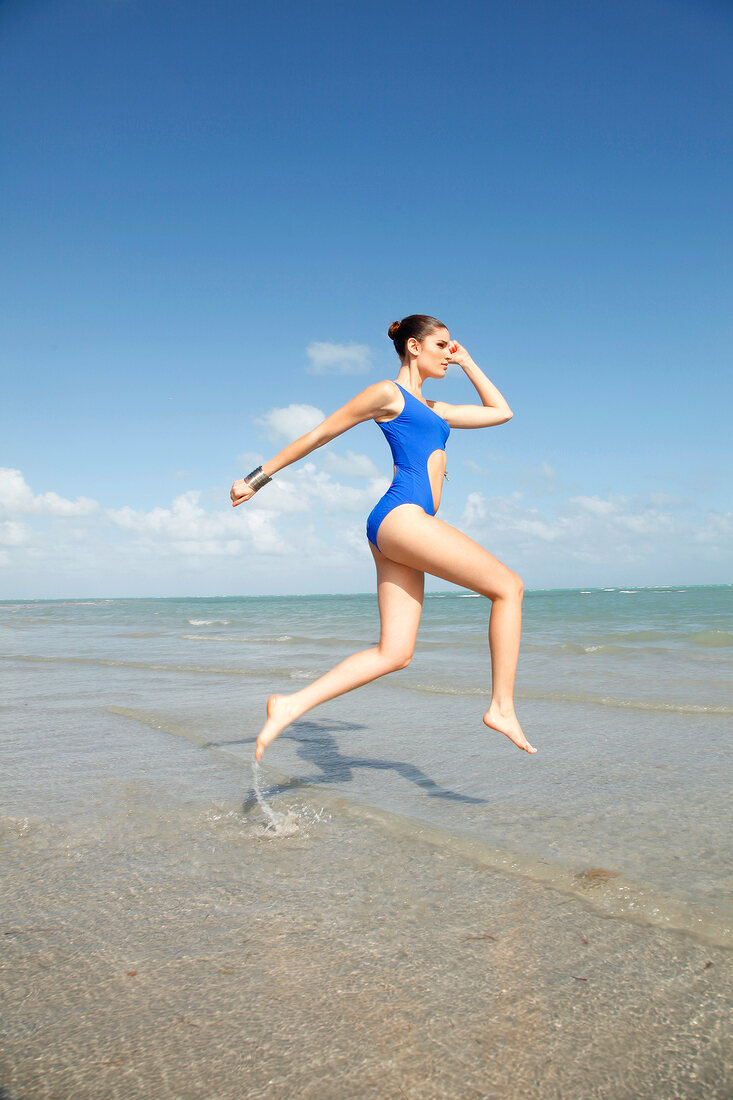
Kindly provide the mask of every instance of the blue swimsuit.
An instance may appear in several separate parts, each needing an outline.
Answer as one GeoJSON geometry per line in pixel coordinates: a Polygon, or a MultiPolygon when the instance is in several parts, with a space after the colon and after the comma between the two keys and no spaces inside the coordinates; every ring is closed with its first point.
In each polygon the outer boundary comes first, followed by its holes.
{"type": "Polygon", "coordinates": [[[435,511],[427,464],[429,456],[437,450],[443,450],[451,430],[446,421],[407,390],[395,383],[405,396],[403,411],[391,420],[377,423],[387,439],[391,450],[395,467],[395,474],[392,484],[369,515],[366,527],[368,540],[378,549],[377,536],[379,528],[386,515],[401,504],[410,503],[419,505],[429,515],[434,515],[435,511]]]}

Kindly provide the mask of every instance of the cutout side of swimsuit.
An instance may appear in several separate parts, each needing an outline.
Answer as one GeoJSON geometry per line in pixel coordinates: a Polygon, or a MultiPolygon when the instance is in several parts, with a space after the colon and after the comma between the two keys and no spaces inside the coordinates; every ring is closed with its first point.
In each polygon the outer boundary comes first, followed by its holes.
{"type": "Polygon", "coordinates": [[[442,448],[438,448],[431,453],[427,459],[427,473],[430,484],[433,502],[433,514],[436,514],[440,505],[442,490],[443,480],[446,475],[446,451],[442,448]]]}

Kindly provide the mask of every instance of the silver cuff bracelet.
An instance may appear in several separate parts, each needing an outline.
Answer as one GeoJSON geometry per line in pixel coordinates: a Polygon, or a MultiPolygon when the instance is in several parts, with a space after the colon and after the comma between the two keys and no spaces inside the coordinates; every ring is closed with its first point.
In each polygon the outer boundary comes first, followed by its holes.
{"type": "Polygon", "coordinates": [[[244,478],[244,480],[255,492],[271,481],[272,479],[263,472],[262,466],[259,466],[244,478]]]}

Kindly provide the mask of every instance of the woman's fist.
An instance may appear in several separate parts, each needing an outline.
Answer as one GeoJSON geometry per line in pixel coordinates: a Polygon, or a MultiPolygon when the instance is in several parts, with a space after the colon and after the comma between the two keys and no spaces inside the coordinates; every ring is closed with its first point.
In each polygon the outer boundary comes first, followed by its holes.
{"type": "Polygon", "coordinates": [[[230,496],[232,503],[233,508],[253,497],[255,492],[243,477],[234,482],[230,492],[230,496]]]}
{"type": "Polygon", "coordinates": [[[470,355],[462,345],[456,341],[450,341],[449,350],[450,362],[458,365],[465,368],[471,361],[470,355]]]}

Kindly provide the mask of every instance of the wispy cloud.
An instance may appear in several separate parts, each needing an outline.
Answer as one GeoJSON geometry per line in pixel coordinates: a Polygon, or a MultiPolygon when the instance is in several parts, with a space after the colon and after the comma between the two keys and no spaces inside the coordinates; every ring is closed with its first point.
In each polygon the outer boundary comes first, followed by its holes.
{"type": "Polygon", "coordinates": [[[560,481],[556,470],[547,460],[536,463],[524,463],[500,454],[486,453],[484,457],[492,466],[482,465],[471,459],[463,459],[462,467],[481,477],[495,477],[497,465],[503,467],[509,482],[520,492],[533,491],[544,495],[563,491],[568,492],[577,490],[578,484],[572,484],[566,481],[560,481]]]}
{"type": "Polygon", "coordinates": [[[571,504],[577,505],[581,512],[588,512],[596,516],[608,516],[619,512],[620,507],[618,501],[604,500],[598,497],[590,497],[578,496],[570,499],[571,504]]]}
{"type": "Polygon", "coordinates": [[[309,431],[325,418],[323,411],[314,406],[303,404],[292,404],[286,407],[274,407],[256,421],[265,426],[271,437],[292,441],[309,431]]]}
{"type": "Polygon", "coordinates": [[[722,513],[714,512],[708,514],[706,525],[695,532],[695,539],[700,544],[710,546],[720,555],[727,554],[729,567],[733,560],[733,512],[722,513]]]}
{"type": "Polygon", "coordinates": [[[343,512],[360,514],[365,517],[389,485],[388,479],[377,473],[364,488],[355,488],[334,480],[328,472],[319,468],[315,463],[309,461],[276,477],[270,485],[255,497],[253,503],[275,515],[284,515],[296,512],[312,511],[314,515],[325,513],[333,516],[343,512]]]}
{"type": "Polygon", "coordinates": [[[345,477],[373,479],[381,477],[381,472],[369,456],[348,450],[345,456],[340,455],[332,451],[327,451],[323,458],[323,468],[329,471],[345,477]]]}
{"type": "Polygon", "coordinates": [[[244,471],[245,475],[263,463],[267,457],[260,452],[252,451],[245,451],[236,456],[236,461],[239,465],[239,468],[244,471]]]}
{"type": "Polygon", "coordinates": [[[366,373],[370,369],[371,361],[371,350],[367,345],[351,344],[342,344],[326,342],[312,342],[307,349],[307,354],[311,365],[306,368],[307,373],[314,374],[354,375],[366,373]]]}
{"type": "Polygon", "coordinates": [[[27,524],[18,521],[6,520],[0,523],[0,545],[11,546],[19,546],[23,545],[29,541],[31,531],[27,524]]]}
{"type": "Polygon", "coordinates": [[[580,562],[594,566],[596,577],[620,578],[625,571],[633,572],[639,583],[663,583],[668,571],[675,568],[705,576],[705,563],[717,563],[733,557],[733,513],[708,512],[691,516],[662,507],[656,497],[630,499],[621,495],[608,498],[579,496],[558,502],[553,513],[525,506],[519,498],[488,498],[477,492],[471,492],[458,525],[478,541],[518,569],[528,569],[536,574],[563,569],[570,578],[580,562]]]}

